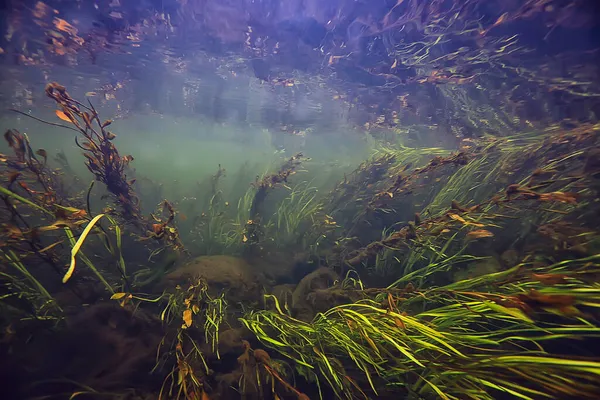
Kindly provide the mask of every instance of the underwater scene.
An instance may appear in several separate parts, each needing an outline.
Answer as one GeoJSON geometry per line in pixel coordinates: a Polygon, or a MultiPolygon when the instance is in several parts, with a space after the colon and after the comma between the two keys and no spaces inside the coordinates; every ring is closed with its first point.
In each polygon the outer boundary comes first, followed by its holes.
{"type": "Polygon", "coordinates": [[[10,400],[110,399],[129,400],[263,400],[408,399],[413,400],[600,399],[600,1],[588,0],[9,0],[0,3],[0,320],[0,398],[10,400]]]}

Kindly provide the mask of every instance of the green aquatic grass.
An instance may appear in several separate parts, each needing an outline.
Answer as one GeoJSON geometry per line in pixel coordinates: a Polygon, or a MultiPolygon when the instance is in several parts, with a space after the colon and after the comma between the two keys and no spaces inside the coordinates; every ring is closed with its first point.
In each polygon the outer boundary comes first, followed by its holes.
{"type": "MultiPolygon", "coordinates": [[[[333,388],[338,398],[354,398],[354,385],[348,379],[348,369],[360,371],[366,384],[374,394],[381,394],[385,386],[398,387],[425,398],[443,397],[450,399],[493,399],[497,390],[518,398],[533,399],[540,396],[553,399],[575,396],[582,398],[596,398],[597,388],[593,384],[600,376],[600,360],[548,353],[544,348],[552,342],[600,338],[600,329],[592,317],[583,312],[569,312],[547,306],[531,314],[506,302],[533,289],[542,295],[558,295],[573,298],[575,307],[600,308],[600,287],[577,275],[577,267],[585,265],[588,279],[599,271],[600,254],[575,260],[567,260],[544,267],[534,267],[537,274],[557,273],[568,269],[575,276],[560,284],[549,287],[531,280],[530,265],[520,264],[508,270],[481,276],[440,287],[417,289],[404,293],[405,298],[391,301],[404,279],[394,283],[372,298],[332,307],[308,322],[295,319],[285,312],[273,296],[267,297],[274,302],[274,310],[251,311],[241,319],[242,323],[255,334],[260,341],[294,363],[299,372],[324,381],[333,388]],[[549,323],[548,316],[556,314],[567,320],[560,323],[549,323]]],[[[433,267],[422,267],[421,274],[427,275],[433,267]]],[[[351,283],[346,290],[361,288],[351,283]]]]}
{"type": "Polygon", "coordinates": [[[374,145],[372,152],[373,157],[378,158],[385,156],[392,156],[394,159],[393,169],[403,168],[407,165],[411,165],[413,168],[422,166],[432,158],[438,156],[445,157],[451,154],[451,150],[435,147],[422,147],[424,148],[410,147],[400,144],[393,146],[387,145],[382,143],[378,143],[374,145]]]}
{"type": "MultiPolygon", "coordinates": [[[[417,399],[494,399],[499,391],[516,398],[597,398],[594,383],[600,376],[600,363],[596,360],[549,353],[547,349],[566,342],[598,339],[600,332],[593,314],[600,306],[600,289],[592,278],[599,273],[599,255],[542,263],[559,255],[531,258],[505,270],[447,284],[454,268],[486,258],[469,254],[465,234],[476,221],[501,230],[506,224],[496,221],[491,206],[474,213],[464,211],[463,225],[446,219],[439,224],[449,228],[430,234],[414,220],[411,238],[377,253],[374,266],[364,265],[369,272],[394,274],[394,281],[385,288],[367,288],[353,271],[335,289],[359,294],[360,301],[348,304],[326,304],[330,308],[308,321],[296,319],[274,296],[266,295],[272,310],[247,310],[240,321],[265,346],[273,350],[272,355],[288,358],[299,373],[320,388],[327,386],[340,398],[387,396],[391,393],[417,399]],[[574,300],[567,308],[526,300],[534,293],[540,296],[562,296],[574,300]],[[564,281],[549,286],[533,279],[533,274],[566,274],[564,281]]],[[[364,210],[372,195],[400,173],[420,165],[433,156],[448,156],[447,149],[381,148],[376,149],[373,164],[364,163],[349,180],[344,179],[339,195],[319,202],[317,189],[306,181],[290,188],[280,181],[279,193],[287,193],[272,215],[255,206],[258,190],[251,186],[237,202],[237,210],[227,204],[215,184],[207,199],[207,218],[200,231],[203,254],[236,253],[243,251],[249,221],[256,219],[263,230],[261,240],[272,239],[276,245],[288,250],[304,241],[304,227],[321,223],[315,217],[330,202],[333,212],[350,210],[339,221],[354,224],[361,219],[378,227],[384,225],[379,241],[386,242],[405,221],[396,221],[391,210],[383,210],[390,219],[378,226],[364,210]],[[380,176],[368,176],[376,169],[380,176]]],[[[191,388],[196,396],[203,394],[203,384],[191,371],[192,364],[201,373],[210,374],[210,369],[197,341],[202,339],[219,359],[219,331],[229,312],[225,295],[210,296],[206,285],[191,286],[168,296],[160,318],[177,333],[160,344],[175,361],[158,397],[187,397],[191,388]]],[[[508,166],[539,147],[539,132],[491,142],[473,152],[475,157],[466,164],[437,171],[444,175],[432,185],[421,185],[428,177],[414,179],[414,191],[424,190],[428,205],[422,209],[432,215],[444,215],[454,199],[465,206],[503,191],[508,166]]],[[[76,255],[110,291],[114,292],[100,269],[80,250],[88,234],[96,231],[127,284],[127,267],[122,251],[122,228],[107,215],[115,239],[100,226],[101,214],[92,219],[76,241],[76,229],[64,227],[71,249],[73,260],[65,281],[74,270],[76,255]]],[[[561,168],[584,154],[578,150],[551,160],[544,168],[561,168]]],[[[51,212],[4,188],[2,193],[24,206],[52,216],[51,212]]],[[[25,270],[26,282],[44,297],[49,293],[25,270]]],[[[526,183],[530,172],[514,171],[514,182],[526,183]]],[[[22,263],[13,252],[4,256],[20,271],[22,263]]],[[[575,187],[567,178],[550,187],[561,189],[575,187]]],[[[117,292],[110,298],[142,300],[125,292],[117,292]]],[[[96,240],[85,243],[88,254],[95,249],[96,240]]],[[[536,222],[545,218],[524,209],[536,222]]],[[[481,243],[481,254],[488,254],[485,243],[481,243]]],[[[561,205],[560,210],[575,208],[561,205]]]]}
{"type": "Polygon", "coordinates": [[[14,251],[9,249],[5,250],[0,249],[0,257],[6,264],[11,266],[22,275],[27,283],[21,283],[19,279],[10,271],[2,272],[0,274],[10,287],[8,293],[0,296],[0,301],[7,300],[11,297],[16,296],[31,300],[32,303],[40,315],[35,317],[42,318],[47,315],[61,315],[63,310],[46,288],[27,268],[20,257],[14,251]]]}
{"type": "MultiPolygon", "coordinates": [[[[246,327],[254,332],[264,345],[272,348],[295,362],[298,368],[307,370],[333,387],[338,397],[353,398],[342,366],[359,368],[375,395],[382,379],[389,385],[402,385],[424,396],[429,392],[444,393],[450,398],[477,398],[494,398],[488,391],[488,387],[525,398],[532,393],[540,393],[558,399],[554,392],[566,394],[579,391],[581,395],[591,398],[587,388],[567,385],[556,387],[538,379],[549,374],[560,374],[580,383],[582,378],[592,382],[600,376],[600,362],[571,360],[553,357],[543,354],[522,356],[511,354],[499,357],[501,343],[510,341],[513,346],[519,337],[488,337],[468,328],[463,324],[457,333],[442,329],[423,318],[426,314],[413,317],[383,309],[374,304],[350,304],[336,307],[318,316],[309,324],[269,312],[261,312],[248,315],[243,321],[246,327]],[[515,385],[522,377],[526,383],[515,385]],[[471,394],[464,391],[470,387],[471,394]]],[[[573,329],[570,335],[598,337],[600,329],[591,330],[573,329]]],[[[472,310],[493,317],[498,310],[478,308],[470,304],[472,310]]],[[[545,341],[564,338],[565,334],[561,332],[545,333],[545,341]]],[[[516,316],[512,322],[519,325],[527,322],[516,316]]],[[[504,329],[501,336],[509,336],[515,329],[504,329]]],[[[535,341],[534,337],[524,339],[528,342],[535,341]]],[[[545,331],[541,329],[531,329],[535,332],[545,331]]]]}
{"type": "Polygon", "coordinates": [[[291,245],[296,245],[302,241],[303,234],[309,227],[315,223],[314,217],[321,208],[317,198],[318,194],[318,188],[311,186],[310,182],[303,182],[292,187],[288,196],[278,203],[276,211],[266,227],[267,235],[273,239],[277,246],[283,247],[291,245]],[[304,229],[301,224],[305,224],[304,229]]]}
{"type": "Polygon", "coordinates": [[[228,210],[224,203],[222,191],[218,190],[210,198],[208,202],[208,209],[200,231],[202,253],[207,255],[218,254],[223,254],[227,249],[229,244],[228,235],[229,237],[228,220],[226,214],[228,210]]]}
{"type": "Polygon", "coordinates": [[[41,211],[46,214],[51,216],[55,215],[50,211],[43,207],[42,207],[27,199],[10,190],[0,186],[0,193],[1,193],[8,196],[13,198],[39,211],[41,211]]]}
{"type": "Polygon", "coordinates": [[[153,371],[157,370],[166,365],[171,365],[168,373],[163,382],[158,398],[191,398],[192,392],[200,395],[204,390],[202,375],[209,375],[211,371],[207,362],[206,352],[201,349],[198,340],[198,335],[190,334],[190,330],[204,331],[204,342],[210,346],[211,350],[219,360],[219,332],[227,314],[227,302],[223,293],[216,297],[212,297],[208,292],[209,288],[203,279],[199,278],[192,281],[184,288],[178,286],[174,292],[166,296],[167,301],[159,317],[167,327],[176,328],[167,331],[157,350],[156,364],[153,371]]]}
{"type": "Polygon", "coordinates": [[[223,293],[219,297],[213,298],[208,297],[206,308],[204,315],[205,320],[204,325],[205,343],[210,344],[212,352],[220,359],[219,344],[219,331],[226,315],[226,312],[228,304],[223,293]]]}
{"type": "MultiPolygon", "coordinates": [[[[10,245],[1,250],[1,257],[25,278],[25,283],[19,282],[19,278],[10,271],[2,274],[4,281],[9,283],[10,288],[6,298],[17,296],[30,299],[36,309],[38,304],[43,304],[39,309],[44,315],[49,308],[52,313],[58,315],[62,313],[62,309],[56,302],[41,280],[35,277],[24,260],[31,255],[36,255],[41,256],[41,252],[53,248],[65,241],[55,240],[53,244],[40,251],[34,249],[32,254],[17,255],[10,245]]],[[[105,245],[109,238],[97,222],[105,215],[101,214],[90,221],[77,241],[73,231],[75,224],[61,227],[66,237],[71,253],[71,263],[63,278],[63,283],[69,280],[75,269],[76,257],[81,259],[90,269],[99,281],[103,283],[109,293],[114,293],[114,289],[104,277],[102,273],[81,250],[81,247],[92,230],[106,238],[105,245]]],[[[0,187],[0,193],[19,202],[21,206],[32,211],[39,211],[46,217],[56,218],[54,212],[3,187],[0,187]]],[[[54,204],[54,208],[69,212],[72,208],[54,204]]],[[[35,270],[36,275],[41,275],[40,270],[35,270]]],[[[111,220],[115,227],[119,229],[115,221],[111,220]]],[[[44,220],[38,220],[38,224],[43,223],[44,220]]],[[[122,268],[124,263],[121,255],[122,268]]]]}
{"type": "Polygon", "coordinates": [[[453,200],[455,200],[462,204],[468,205],[468,201],[478,201],[474,196],[474,191],[481,185],[489,185],[490,182],[495,182],[488,177],[482,179],[484,168],[489,167],[488,163],[494,163],[493,161],[489,161],[488,156],[484,156],[473,159],[467,164],[459,168],[448,178],[430,203],[425,208],[422,212],[426,211],[434,215],[438,215],[442,213],[446,210],[453,200]]]}

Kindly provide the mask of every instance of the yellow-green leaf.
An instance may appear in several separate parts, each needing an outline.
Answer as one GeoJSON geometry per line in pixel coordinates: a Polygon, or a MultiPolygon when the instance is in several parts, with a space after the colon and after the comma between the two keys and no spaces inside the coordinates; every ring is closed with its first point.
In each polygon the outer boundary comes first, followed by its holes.
{"type": "Polygon", "coordinates": [[[76,262],[75,256],[76,256],[87,236],[93,227],[104,214],[99,214],[91,220],[84,230],[72,249],[71,256],[71,261],[70,266],[62,281],[65,283],[69,280],[75,270],[76,262]]]}
{"type": "Polygon", "coordinates": [[[183,320],[185,324],[186,327],[190,327],[192,324],[192,311],[189,309],[187,309],[183,311],[183,320]]]}
{"type": "Polygon", "coordinates": [[[496,311],[513,317],[529,323],[533,323],[533,320],[528,317],[524,312],[519,309],[515,308],[508,308],[497,304],[492,302],[484,301],[487,306],[494,311],[496,311]]]}

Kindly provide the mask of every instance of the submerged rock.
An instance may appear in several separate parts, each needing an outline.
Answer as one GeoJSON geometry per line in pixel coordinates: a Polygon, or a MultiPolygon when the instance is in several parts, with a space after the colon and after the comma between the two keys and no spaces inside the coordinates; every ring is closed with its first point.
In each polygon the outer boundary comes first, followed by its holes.
{"type": "Polygon", "coordinates": [[[298,275],[295,270],[297,265],[302,262],[303,258],[297,255],[291,257],[290,253],[278,252],[272,252],[262,257],[256,257],[249,261],[255,271],[260,271],[261,275],[265,279],[265,283],[269,286],[275,286],[281,284],[295,284],[310,271],[298,275]]]}
{"type": "Polygon", "coordinates": [[[181,266],[165,276],[164,280],[164,284],[171,287],[180,284],[185,284],[191,279],[198,277],[202,277],[207,281],[210,294],[216,296],[224,291],[228,292],[226,296],[229,302],[244,301],[258,301],[261,295],[260,290],[262,278],[254,271],[252,266],[244,259],[237,257],[221,255],[213,256],[200,256],[181,266]]]}
{"type": "Polygon", "coordinates": [[[519,263],[519,253],[514,249],[509,249],[507,250],[506,250],[502,253],[500,258],[505,267],[509,268],[519,263]]]}
{"type": "Polygon", "coordinates": [[[292,300],[292,296],[296,286],[295,284],[283,284],[274,286],[270,292],[270,294],[274,295],[282,306],[284,303],[291,304],[292,300]]]}
{"type": "Polygon", "coordinates": [[[320,289],[326,289],[332,285],[339,277],[336,272],[329,268],[321,267],[307,275],[300,281],[293,293],[292,298],[292,306],[297,318],[307,320],[311,320],[315,313],[315,306],[308,301],[309,294],[320,289]]]}
{"type": "Polygon", "coordinates": [[[253,336],[252,333],[243,327],[238,328],[233,328],[225,330],[219,334],[219,340],[218,344],[221,357],[223,357],[229,354],[233,354],[236,357],[243,353],[244,349],[243,344],[243,340],[252,340],[253,336]]]}
{"type": "Polygon", "coordinates": [[[120,306],[114,302],[96,304],[84,309],[78,314],[67,319],[67,323],[59,329],[36,335],[17,356],[23,358],[20,364],[26,368],[25,377],[29,382],[38,381],[47,381],[44,385],[26,387],[27,393],[15,398],[29,398],[56,393],[65,393],[64,383],[70,380],[82,386],[87,385],[101,391],[119,390],[123,388],[136,387],[158,390],[163,377],[149,375],[156,362],[156,350],[164,334],[160,320],[140,309],[134,311],[120,306]]]}

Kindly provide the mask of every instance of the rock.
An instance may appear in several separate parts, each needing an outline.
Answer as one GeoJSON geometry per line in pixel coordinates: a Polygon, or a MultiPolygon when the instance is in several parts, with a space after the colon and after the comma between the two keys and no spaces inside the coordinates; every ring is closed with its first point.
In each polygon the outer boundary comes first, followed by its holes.
{"type": "Polygon", "coordinates": [[[344,304],[353,303],[362,299],[365,298],[360,291],[350,291],[336,287],[332,287],[325,289],[317,289],[308,294],[306,300],[311,306],[314,313],[325,312],[333,307],[344,304]]]}
{"type": "Polygon", "coordinates": [[[262,257],[257,257],[251,260],[250,261],[255,271],[260,271],[269,285],[275,285],[287,283],[296,283],[301,277],[293,281],[293,269],[296,262],[296,258],[287,253],[275,252],[262,257]]]}
{"type": "Polygon", "coordinates": [[[297,318],[307,320],[311,319],[314,314],[314,310],[310,303],[307,300],[309,294],[314,291],[321,289],[326,289],[332,285],[339,277],[337,273],[331,269],[325,267],[321,267],[304,277],[299,283],[293,293],[292,298],[292,306],[295,312],[297,318]]]}
{"type": "Polygon", "coordinates": [[[262,283],[259,276],[255,272],[251,265],[242,258],[220,255],[214,256],[200,256],[181,266],[165,276],[164,283],[168,286],[172,287],[178,284],[186,284],[188,280],[197,277],[202,277],[207,281],[209,288],[209,293],[214,296],[217,296],[225,290],[227,294],[226,297],[229,302],[250,301],[259,301],[261,296],[260,289],[262,283]]]}
{"type": "Polygon", "coordinates": [[[293,284],[283,284],[281,285],[277,285],[273,287],[269,294],[271,294],[275,296],[279,302],[282,307],[287,301],[287,305],[291,305],[292,301],[292,296],[295,289],[297,285],[293,284]]]}
{"type": "Polygon", "coordinates": [[[236,357],[243,353],[244,349],[242,342],[243,340],[247,340],[252,337],[252,333],[244,328],[238,328],[234,329],[228,329],[224,331],[219,334],[219,341],[218,345],[221,356],[224,356],[228,354],[235,354],[235,358],[236,357]]]}
{"type": "Polygon", "coordinates": [[[115,302],[94,304],[77,315],[69,318],[66,328],[56,333],[53,338],[37,344],[43,346],[44,357],[36,366],[40,374],[48,378],[70,379],[79,383],[103,390],[129,384],[143,386],[154,379],[147,373],[155,364],[156,351],[164,333],[159,319],[139,309],[135,311],[121,307],[115,302]]]}
{"type": "Polygon", "coordinates": [[[515,266],[518,262],[519,260],[519,256],[518,252],[514,249],[508,249],[502,253],[500,258],[504,265],[508,268],[515,266]]]}

